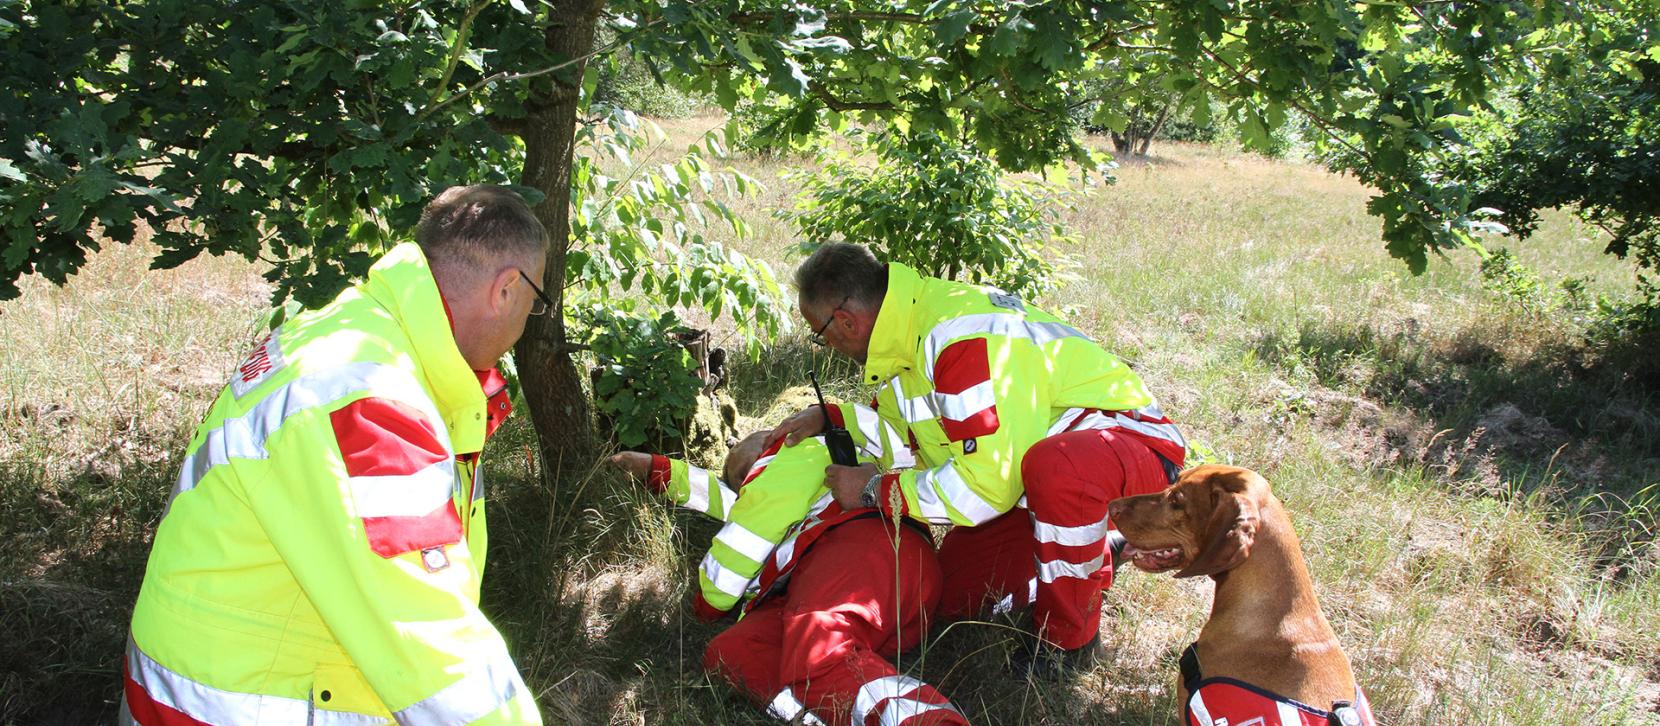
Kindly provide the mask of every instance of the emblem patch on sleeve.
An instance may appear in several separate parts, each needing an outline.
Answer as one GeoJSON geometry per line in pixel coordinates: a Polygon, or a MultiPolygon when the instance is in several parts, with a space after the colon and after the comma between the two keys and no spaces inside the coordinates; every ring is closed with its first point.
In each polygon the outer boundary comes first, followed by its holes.
{"type": "Polygon", "coordinates": [[[274,372],[283,366],[283,360],[276,331],[272,331],[266,335],[240,365],[233,375],[230,385],[234,395],[239,398],[266,380],[274,372]]]}
{"type": "Polygon", "coordinates": [[[969,438],[962,442],[964,454],[974,454],[977,450],[977,440],[973,438],[969,438]]]}
{"type": "Polygon", "coordinates": [[[995,306],[1020,312],[1025,312],[1025,307],[1023,302],[1019,297],[998,291],[993,290],[988,292],[988,296],[991,303],[995,306]]]}

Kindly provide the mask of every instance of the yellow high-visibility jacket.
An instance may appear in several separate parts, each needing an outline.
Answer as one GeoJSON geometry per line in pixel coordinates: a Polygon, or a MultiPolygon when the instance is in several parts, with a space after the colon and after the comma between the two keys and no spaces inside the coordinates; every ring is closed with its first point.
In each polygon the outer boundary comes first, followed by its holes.
{"type": "Polygon", "coordinates": [[[932,523],[977,525],[1009,511],[1024,495],[1020,465],[1025,452],[1042,438],[1069,430],[1116,428],[1139,437],[1160,456],[1179,467],[1185,457],[1185,440],[1175,425],[1166,419],[1139,377],[1118,358],[1054,316],[993,288],[922,277],[904,264],[889,263],[887,291],[871,335],[863,381],[879,385],[870,408],[854,404],[840,404],[840,416],[859,443],[898,434],[911,448],[885,441],[883,463],[887,468],[914,467],[886,475],[877,499],[882,509],[932,523]]]}
{"type": "MultiPolygon", "coordinates": [[[[874,515],[873,509],[842,511],[824,485],[824,473],[831,459],[822,437],[812,437],[784,449],[781,442],[761,454],[739,485],[728,485],[711,472],[677,459],[655,456],[649,483],[673,504],[706,514],[725,523],[699,565],[699,588],[694,595],[693,610],[704,619],[718,619],[743,602],[764,594],[774,581],[790,572],[807,546],[824,531],[859,514],[874,515]]],[[[882,452],[877,444],[861,445],[857,455],[861,463],[878,461],[882,452]]]]}
{"type": "Polygon", "coordinates": [[[233,376],[194,436],[155,539],[133,618],[125,662],[123,721],[140,723],[289,724],[537,724],[541,718],[501,636],[477,606],[485,553],[484,493],[475,462],[496,416],[506,414],[505,394],[488,397],[457,348],[436,283],[418,246],[403,243],[386,254],[360,283],[323,308],[293,317],[261,342],[233,376]]]}

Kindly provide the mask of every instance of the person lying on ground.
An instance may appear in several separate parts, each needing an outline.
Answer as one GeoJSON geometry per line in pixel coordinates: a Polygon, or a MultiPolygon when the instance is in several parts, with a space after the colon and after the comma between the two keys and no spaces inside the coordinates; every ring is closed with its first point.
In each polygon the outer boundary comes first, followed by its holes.
{"type": "Polygon", "coordinates": [[[698,511],[725,522],[701,563],[693,607],[699,616],[712,621],[738,611],[739,621],[715,637],[706,648],[703,668],[724,678],[778,719],[808,723],[901,724],[911,726],[968,722],[934,687],[901,673],[890,659],[921,642],[940,595],[941,575],[930,535],[924,527],[887,520],[875,508],[842,508],[821,482],[831,457],[820,436],[780,452],[780,445],[763,448],[767,431],[743,439],[726,459],[723,478],[682,461],[635,452],[618,453],[611,461],[677,505],[698,511]]]}

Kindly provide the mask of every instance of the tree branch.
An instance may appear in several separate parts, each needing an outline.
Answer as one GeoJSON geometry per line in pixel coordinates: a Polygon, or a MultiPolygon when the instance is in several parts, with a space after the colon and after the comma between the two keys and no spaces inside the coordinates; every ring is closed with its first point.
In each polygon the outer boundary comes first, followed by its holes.
{"type": "MultiPolygon", "coordinates": [[[[556,72],[612,51],[624,44],[625,39],[619,36],[615,41],[582,55],[542,69],[521,73],[500,72],[486,77],[469,86],[464,90],[424,109],[416,116],[414,121],[417,125],[439,109],[471,94],[487,85],[497,82],[508,82],[533,78],[556,72]]],[[[660,23],[664,20],[660,18],[639,27],[643,29],[660,23]]]]}
{"type": "Polygon", "coordinates": [[[838,98],[820,85],[814,84],[811,89],[815,96],[825,103],[827,107],[835,111],[864,110],[894,110],[895,106],[891,102],[849,101],[838,98]]]}
{"type": "Polygon", "coordinates": [[[460,24],[455,41],[451,49],[441,78],[428,101],[428,106],[438,102],[448,86],[462,54],[470,37],[471,26],[477,16],[483,8],[490,4],[491,0],[480,0],[470,8],[460,24]]]}
{"type": "MultiPolygon", "coordinates": [[[[1154,28],[1156,24],[1148,22],[1135,25],[1119,30],[1111,31],[1084,48],[1084,52],[1098,52],[1108,46],[1117,44],[1117,39],[1121,36],[1154,28]]],[[[1117,47],[1126,47],[1120,45],[1117,47]]]]}

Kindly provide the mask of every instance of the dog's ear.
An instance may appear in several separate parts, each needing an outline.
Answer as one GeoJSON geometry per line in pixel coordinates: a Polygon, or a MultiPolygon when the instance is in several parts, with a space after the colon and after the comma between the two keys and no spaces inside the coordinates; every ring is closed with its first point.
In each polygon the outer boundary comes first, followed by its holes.
{"type": "Polygon", "coordinates": [[[1204,549],[1174,577],[1181,578],[1209,575],[1235,568],[1248,557],[1259,523],[1258,507],[1239,477],[1224,475],[1212,476],[1211,486],[1213,506],[1204,530],[1209,536],[1200,538],[1205,541],[1204,549]]]}

